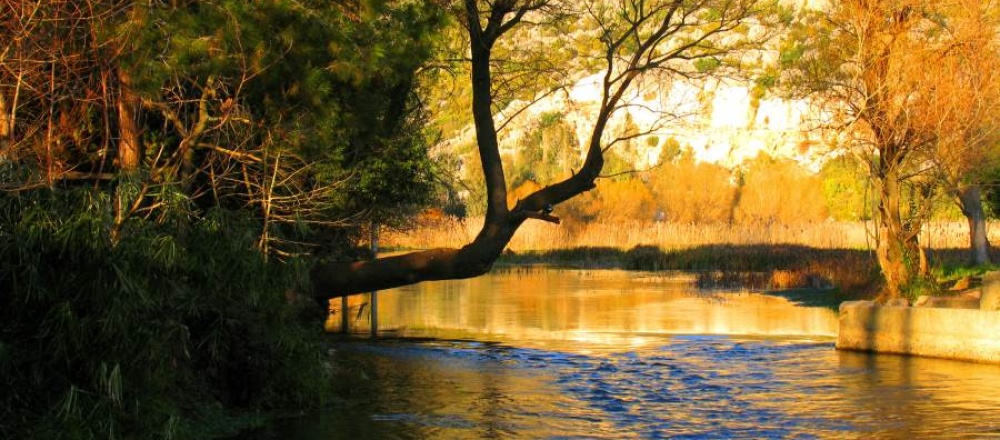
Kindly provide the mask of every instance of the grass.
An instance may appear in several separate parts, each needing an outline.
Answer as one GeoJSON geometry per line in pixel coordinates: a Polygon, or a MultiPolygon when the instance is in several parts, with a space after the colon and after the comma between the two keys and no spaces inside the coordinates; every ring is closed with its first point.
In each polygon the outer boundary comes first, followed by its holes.
{"type": "Polygon", "coordinates": [[[798,245],[736,245],[719,244],[695,246],[690,248],[665,250],[654,246],[638,246],[628,250],[612,248],[580,248],[505,254],[500,260],[500,264],[537,264],[542,263],[573,267],[611,267],[632,270],[657,271],[680,271],[698,273],[697,284],[704,288],[742,288],[766,290],[801,288],[824,289],[836,288],[841,291],[862,295],[871,293],[879,288],[877,263],[869,252],[861,250],[821,249],[798,245]]]}

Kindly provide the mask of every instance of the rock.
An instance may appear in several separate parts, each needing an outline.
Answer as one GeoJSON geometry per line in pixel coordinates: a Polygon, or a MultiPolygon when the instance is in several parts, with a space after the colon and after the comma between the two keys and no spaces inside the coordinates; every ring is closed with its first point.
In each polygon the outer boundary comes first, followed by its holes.
{"type": "Polygon", "coordinates": [[[980,309],[993,311],[996,310],[1000,310],[1000,271],[994,271],[988,273],[983,276],[981,297],[980,304],[980,309]]]}
{"type": "Polygon", "coordinates": [[[865,308],[869,308],[874,307],[875,304],[874,301],[860,300],[854,301],[845,301],[840,304],[839,309],[840,314],[848,313],[851,309],[865,308]]]}
{"type": "Polygon", "coordinates": [[[920,296],[914,304],[914,307],[941,308],[952,309],[980,309],[979,299],[960,296],[944,297],[920,296]]]}
{"type": "Polygon", "coordinates": [[[948,290],[955,291],[962,291],[970,288],[971,284],[971,277],[963,277],[955,282],[948,290]]]}
{"type": "Polygon", "coordinates": [[[981,289],[977,288],[972,290],[966,291],[960,294],[961,297],[967,298],[976,299],[977,301],[981,299],[981,289]]]}
{"type": "Polygon", "coordinates": [[[909,307],[909,301],[905,298],[897,298],[891,299],[885,302],[884,306],[889,307],[909,307]]]}

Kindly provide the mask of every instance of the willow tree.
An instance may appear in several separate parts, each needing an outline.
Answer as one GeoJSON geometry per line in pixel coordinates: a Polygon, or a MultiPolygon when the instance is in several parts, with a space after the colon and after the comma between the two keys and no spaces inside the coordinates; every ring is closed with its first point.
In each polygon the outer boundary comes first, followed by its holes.
{"type": "Polygon", "coordinates": [[[943,65],[938,62],[948,51],[947,13],[950,2],[923,0],[843,0],[832,4],[828,10],[807,12],[782,57],[786,78],[819,105],[825,118],[820,124],[842,131],[844,148],[867,168],[874,191],[874,213],[877,254],[889,297],[899,297],[906,288],[926,274],[927,261],[918,239],[921,229],[933,206],[934,168],[929,159],[939,137],[940,120],[933,118],[935,78],[943,65]]]}
{"type": "Polygon", "coordinates": [[[614,114],[626,104],[626,94],[643,75],[659,71],[691,75],[731,61],[742,61],[747,48],[759,48],[766,36],[774,3],[760,0],[607,0],[584,2],[548,0],[465,0],[453,7],[468,37],[468,59],[472,93],[471,110],[486,193],[484,223],[476,237],[462,248],[439,248],[365,261],[324,263],[315,265],[311,272],[315,298],[320,300],[425,281],[475,277],[488,271],[521,225],[530,220],[558,223],[560,219],[552,212],[559,204],[594,188],[605,162],[605,154],[615,143],[605,132],[614,114]],[[569,177],[539,189],[509,205],[504,163],[500,153],[495,81],[504,73],[494,56],[498,46],[533,36],[518,31],[527,24],[543,22],[554,16],[580,19],[580,33],[598,44],[577,46],[596,48],[594,53],[580,53],[579,57],[599,60],[602,69],[599,87],[601,94],[582,165],[569,177]]]}

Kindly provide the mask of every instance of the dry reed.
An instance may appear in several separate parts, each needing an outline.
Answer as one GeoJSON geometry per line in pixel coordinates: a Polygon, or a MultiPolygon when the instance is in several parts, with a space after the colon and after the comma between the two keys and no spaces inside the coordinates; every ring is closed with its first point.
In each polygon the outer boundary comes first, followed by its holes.
{"type": "MultiPolygon", "coordinates": [[[[555,225],[543,222],[529,222],[522,226],[508,246],[512,252],[545,251],[564,249],[594,247],[628,250],[640,246],[654,246],[664,250],[681,249],[709,245],[798,245],[821,249],[870,249],[874,247],[874,228],[871,223],[834,221],[796,224],[765,223],[735,224],[687,224],[631,221],[616,223],[600,223],[555,225]]],[[[438,247],[458,247],[473,240],[483,221],[473,218],[462,220],[445,218],[419,222],[412,230],[388,232],[383,238],[384,245],[400,249],[422,249],[438,247]]],[[[931,249],[960,248],[968,246],[968,228],[964,222],[951,221],[928,223],[920,237],[923,246],[931,249]]],[[[988,226],[990,242],[999,243],[998,223],[992,221],[988,226]]]]}

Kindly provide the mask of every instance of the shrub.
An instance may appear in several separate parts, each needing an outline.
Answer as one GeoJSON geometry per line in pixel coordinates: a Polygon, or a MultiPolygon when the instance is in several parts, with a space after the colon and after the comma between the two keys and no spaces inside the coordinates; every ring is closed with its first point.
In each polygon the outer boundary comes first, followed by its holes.
{"type": "MultiPolygon", "coordinates": [[[[327,385],[323,351],[316,327],[306,327],[302,309],[288,302],[286,292],[297,287],[302,272],[299,264],[266,260],[254,247],[254,225],[233,212],[215,210],[200,218],[177,217],[170,224],[140,219],[127,221],[117,240],[112,240],[110,200],[106,192],[84,189],[55,192],[44,190],[0,197],[0,385],[0,438],[107,438],[208,436],[214,434],[199,414],[219,414],[220,408],[252,410],[319,405],[327,385]]],[[[224,428],[213,421],[215,430],[224,428]]]]}

